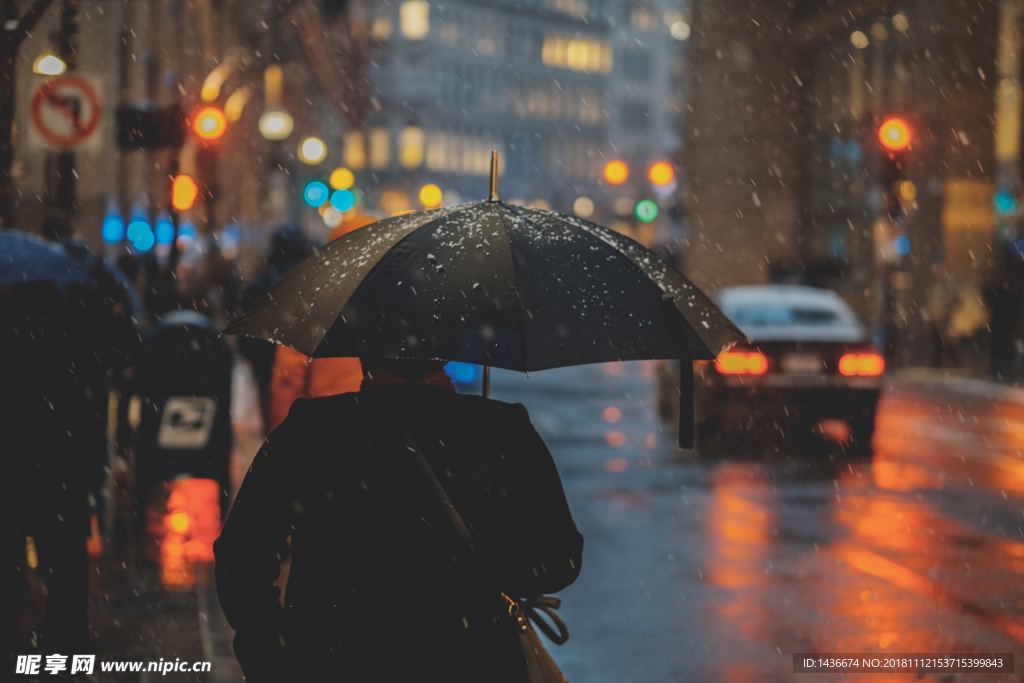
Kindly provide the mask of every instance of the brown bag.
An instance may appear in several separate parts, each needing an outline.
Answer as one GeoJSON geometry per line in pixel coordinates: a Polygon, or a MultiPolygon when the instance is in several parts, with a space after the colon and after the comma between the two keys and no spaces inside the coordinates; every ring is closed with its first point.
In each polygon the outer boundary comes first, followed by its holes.
{"type": "MultiPolygon", "coordinates": [[[[514,598],[502,592],[502,597],[508,606],[508,613],[515,622],[528,674],[527,683],[569,683],[548,652],[534,628],[535,623],[553,643],[560,645],[566,642],[569,636],[566,626],[554,611],[560,606],[561,601],[551,596],[539,596],[530,600],[514,598]],[[541,613],[553,623],[547,623],[541,613]]],[[[454,505],[409,431],[403,428],[407,448],[414,454],[420,469],[462,540],[469,546],[473,546],[472,534],[454,505]]]]}

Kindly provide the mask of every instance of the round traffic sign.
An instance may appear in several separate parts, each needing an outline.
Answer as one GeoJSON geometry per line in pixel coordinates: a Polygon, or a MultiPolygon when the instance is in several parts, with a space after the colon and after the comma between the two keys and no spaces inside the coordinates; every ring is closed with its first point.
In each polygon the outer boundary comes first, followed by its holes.
{"type": "Polygon", "coordinates": [[[45,80],[38,86],[31,99],[30,112],[33,125],[42,137],[49,143],[58,147],[73,147],[87,139],[98,128],[102,107],[96,89],[89,81],[75,74],[66,74],[45,80]]]}

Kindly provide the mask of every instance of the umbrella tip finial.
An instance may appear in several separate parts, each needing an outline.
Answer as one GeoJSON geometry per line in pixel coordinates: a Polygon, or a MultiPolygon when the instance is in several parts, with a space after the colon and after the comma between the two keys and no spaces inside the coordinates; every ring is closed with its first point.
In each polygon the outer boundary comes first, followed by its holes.
{"type": "Polygon", "coordinates": [[[494,202],[499,200],[498,191],[498,154],[497,150],[492,150],[491,153],[490,176],[490,192],[488,201],[494,202]]]}

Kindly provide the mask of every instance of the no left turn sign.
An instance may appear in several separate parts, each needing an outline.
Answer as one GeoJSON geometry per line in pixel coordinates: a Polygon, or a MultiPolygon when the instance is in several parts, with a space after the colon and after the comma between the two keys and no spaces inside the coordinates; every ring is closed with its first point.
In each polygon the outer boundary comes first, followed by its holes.
{"type": "Polygon", "coordinates": [[[30,107],[32,125],[42,138],[51,145],[63,148],[75,147],[87,139],[97,129],[102,111],[102,106],[95,86],[88,80],[76,74],[67,74],[46,80],[37,87],[32,96],[30,107]]]}

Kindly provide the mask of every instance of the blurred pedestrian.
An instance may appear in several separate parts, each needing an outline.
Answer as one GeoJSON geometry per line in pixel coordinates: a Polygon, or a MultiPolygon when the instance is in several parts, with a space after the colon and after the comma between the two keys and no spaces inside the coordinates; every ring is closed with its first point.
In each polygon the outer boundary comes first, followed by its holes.
{"type": "MultiPolygon", "coordinates": [[[[301,261],[313,253],[314,245],[297,225],[284,225],[277,229],[272,236],[265,269],[241,291],[239,309],[248,310],[255,306],[269,288],[301,261]]],[[[238,352],[250,363],[259,395],[264,425],[270,425],[270,389],[276,351],[275,345],[263,340],[251,337],[241,337],[238,341],[238,352]]]]}
{"type": "Polygon", "coordinates": [[[1002,245],[997,251],[995,266],[985,292],[985,299],[991,311],[991,371],[998,378],[1012,378],[1024,371],[1024,307],[1024,239],[1002,245]]]}
{"type": "MultiPolygon", "coordinates": [[[[358,391],[362,380],[362,370],[357,358],[345,357],[311,358],[291,348],[280,345],[274,348],[273,365],[268,388],[269,399],[267,405],[265,424],[268,433],[283,422],[294,402],[301,398],[317,398],[358,391]]],[[[360,214],[346,220],[330,233],[329,242],[373,222],[373,217],[366,214],[360,214]]],[[[257,339],[243,337],[240,341],[253,345],[264,343],[257,339]]]]}
{"type": "Polygon", "coordinates": [[[88,585],[86,541],[89,531],[88,494],[97,490],[102,472],[97,466],[97,449],[103,448],[97,437],[96,406],[86,390],[91,384],[91,364],[95,362],[91,323],[74,303],[83,293],[65,297],[53,284],[41,282],[0,288],[0,377],[0,425],[5,441],[5,470],[0,498],[4,504],[7,586],[11,609],[3,627],[5,646],[12,642],[32,571],[45,584],[45,609],[39,647],[46,652],[88,652],[88,585]]]}
{"type": "Polygon", "coordinates": [[[362,681],[526,682],[526,666],[518,632],[501,593],[530,598],[571,585],[580,571],[582,539],[573,522],[552,457],[521,406],[455,393],[439,362],[362,360],[366,379],[358,393],[297,402],[286,420],[269,438],[252,465],[215,548],[218,591],[228,620],[236,628],[235,649],[248,681],[347,679],[362,681]],[[473,546],[466,545],[413,453],[420,450],[474,537],[473,546]],[[275,584],[289,539],[293,558],[283,607],[275,584]]]}
{"type": "Polygon", "coordinates": [[[950,332],[950,322],[958,303],[959,293],[955,282],[943,262],[932,263],[932,277],[926,294],[924,312],[931,339],[931,366],[940,367],[955,363],[955,353],[950,332]]]}

